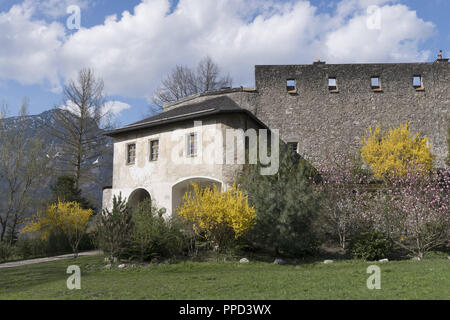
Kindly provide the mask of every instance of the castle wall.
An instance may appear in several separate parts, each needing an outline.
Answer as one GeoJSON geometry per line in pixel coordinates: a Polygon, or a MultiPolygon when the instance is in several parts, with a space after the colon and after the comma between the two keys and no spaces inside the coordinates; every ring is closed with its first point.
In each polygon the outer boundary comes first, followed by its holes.
{"type": "Polygon", "coordinates": [[[330,153],[351,151],[356,151],[360,146],[360,141],[367,129],[378,124],[383,128],[389,128],[409,121],[414,132],[418,131],[427,136],[432,146],[432,152],[437,156],[436,165],[443,165],[448,150],[446,141],[450,106],[450,66],[446,60],[432,63],[376,64],[358,64],[328,65],[321,62],[311,65],[263,66],[255,66],[255,81],[257,92],[255,115],[272,129],[279,129],[284,142],[298,141],[300,154],[316,163],[326,159],[330,153]],[[286,79],[295,79],[297,93],[289,93],[286,87],[286,79]],[[371,79],[374,75],[380,78],[381,91],[374,91],[371,86],[371,79]],[[331,92],[328,87],[328,77],[336,77],[338,92],[331,92]],[[417,75],[421,75],[423,80],[423,89],[417,90],[413,85],[413,78],[417,75]]]}

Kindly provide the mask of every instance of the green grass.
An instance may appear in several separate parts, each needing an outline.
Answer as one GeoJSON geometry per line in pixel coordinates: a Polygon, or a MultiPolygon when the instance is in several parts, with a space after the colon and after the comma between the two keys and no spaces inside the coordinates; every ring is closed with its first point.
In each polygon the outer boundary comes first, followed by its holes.
{"type": "Polygon", "coordinates": [[[216,263],[212,262],[186,262],[170,265],[150,265],[136,268],[104,270],[103,256],[93,256],[25,266],[8,269],[0,269],[0,299],[193,299],[384,299],[450,299],[450,259],[436,258],[419,261],[396,261],[383,264],[376,263],[381,267],[381,290],[368,290],[366,286],[368,275],[365,270],[371,263],[360,261],[343,261],[328,265],[316,263],[284,266],[261,262],[242,264],[235,262],[216,263]],[[81,267],[81,290],[70,291],[66,287],[66,268],[73,263],[81,267]]]}

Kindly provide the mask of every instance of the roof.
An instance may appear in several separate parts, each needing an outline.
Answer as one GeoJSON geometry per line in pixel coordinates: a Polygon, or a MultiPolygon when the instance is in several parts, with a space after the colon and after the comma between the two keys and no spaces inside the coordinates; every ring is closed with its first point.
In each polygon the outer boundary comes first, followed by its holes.
{"type": "Polygon", "coordinates": [[[187,97],[182,98],[176,101],[168,103],[163,106],[164,111],[165,110],[172,107],[177,105],[184,104],[187,102],[194,100],[200,97],[213,96],[222,95],[226,94],[242,92],[249,93],[255,93],[257,92],[255,88],[245,88],[241,86],[242,87],[234,88],[224,88],[216,90],[213,90],[195,94],[187,97]]]}
{"type": "Polygon", "coordinates": [[[230,97],[222,96],[199,102],[185,105],[160,113],[156,115],[120,128],[106,132],[105,135],[112,136],[137,130],[145,129],[173,123],[217,114],[232,113],[243,113],[250,117],[263,127],[268,129],[268,127],[257,118],[251,112],[246,109],[242,108],[234,101],[230,97]]]}

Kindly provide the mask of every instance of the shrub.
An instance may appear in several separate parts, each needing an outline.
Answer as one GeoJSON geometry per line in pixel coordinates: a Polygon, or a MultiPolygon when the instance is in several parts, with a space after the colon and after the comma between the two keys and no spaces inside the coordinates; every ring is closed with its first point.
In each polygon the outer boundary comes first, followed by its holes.
{"type": "Polygon", "coordinates": [[[180,216],[193,223],[193,227],[195,232],[210,241],[221,250],[225,249],[232,244],[235,239],[239,238],[252,228],[255,222],[255,209],[249,205],[247,199],[244,195],[234,184],[232,188],[223,191],[219,190],[215,184],[213,188],[201,188],[197,185],[193,184],[194,193],[186,193],[184,197],[184,201],[177,212],[180,216]]]}
{"type": "Polygon", "coordinates": [[[241,187],[248,195],[249,203],[256,208],[256,224],[248,236],[249,241],[264,249],[274,250],[275,254],[282,253],[301,255],[312,253],[317,248],[318,244],[313,224],[321,208],[321,194],[315,191],[313,187],[313,181],[317,174],[310,163],[302,159],[288,149],[286,145],[280,142],[279,165],[278,173],[271,175],[260,175],[262,164],[245,165],[239,181],[241,187]]]}
{"type": "Polygon", "coordinates": [[[378,125],[373,131],[371,127],[361,142],[362,144],[361,153],[364,160],[372,169],[375,177],[378,178],[389,176],[394,172],[398,172],[404,176],[410,168],[425,168],[428,172],[432,170],[434,157],[431,153],[428,146],[428,140],[426,137],[422,138],[418,132],[413,136],[410,131],[409,124],[406,123],[397,128],[393,128],[388,131],[382,131],[378,125]]]}
{"type": "Polygon", "coordinates": [[[181,253],[185,244],[183,235],[180,223],[173,217],[165,219],[163,216],[166,210],[162,209],[158,209],[152,200],[148,199],[139,204],[133,214],[133,230],[131,236],[131,244],[129,249],[124,253],[131,258],[137,257],[142,261],[150,260],[156,257],[169,257],[181,253]]]}
{"type": "Polygon", "coordinates": [[[7,261],[13,257],[14,253],[14,247],[9,244],[10,243],[4,242],[0,242],[0,261],[7,261]]]}
{"type": "Polygon", "coordinates": [[[328,240],[338,241],[341,248],[345,249],[349,240],[363,231],[369,229],[372,225],[371,217],[367,215],[365,208],[371,200],[370,192],[371,182],[370,175],[362,169],[358,157],[354,159],[348,156],[335,154],[331,158],[332,160],[319,166],[319,171],[321,178],[321,182],[316,185],[317,189],[322,191],[324,198],[319,227],[328,240]]]}
{"type": "Polygon", "coordinates": [[[93,213],[92,209],[82,209],[79,203],[75,202],[66,202],[58,201],[57,203],[47,206],[45,211],[37,213],[30,222],[28,222],[22,230],[22,233],[40,232],[42,239],[47,240],[52,233],[60,234],[64,235],[71,247],[75,257],[78,255],[78,247],[81,240],[86,231],[88,223],[93,213]]]}
{"type": "Polygon", "coordinates": [[[96,229],[98,245],[105,253],[112,262],[115,258],[119,258],[125,251],[129,243],[133,229],[133,218],[131,210],[126,200],[127,199],[122,199],[121,193],[119,197],[113,196],[113,207],[111,211],[107,209],[103,210],[102,214],[97,217],[97,227],[96,229]]]}
{"type": "Polygon", "coordinates": [[[379,222],[386,234],[389,234],[394,243],[398,246],[421,258],[429,251],[448,244],[450,236],[450,168],[427,175],[414,171],[408,173],[405,177],[394,175],[391,179],[391,184],[388,191],[384,196],[380,198],[388,209],[383,211],[383,214],[378,215],[379,222]]]}
{"type": "MultiPolygon", "coordinates": [[[[59,253],[62,253],[62,251],[54,252],[50,250],[51,246],[50,247],[51,242],[48,240],[44,240],[40,238],[20,238],[16,243],[15,247],[16,255],[23,259],[27,259],[52,255],[59,253]]],[[[70,246],[69,249],[65,252],[70,252],[70,246]]]]}
{"type": "Polygon", "coordinates": [[[367,232],[362,232],[359,236],[355,238],[350,242],[349,251],[353,258],[359,258],[370,261],[381,259],[386,257],[389,253],[392,247],[391,241],[386,238],[381,232],[377,231],[369,231],[367,232]]]}

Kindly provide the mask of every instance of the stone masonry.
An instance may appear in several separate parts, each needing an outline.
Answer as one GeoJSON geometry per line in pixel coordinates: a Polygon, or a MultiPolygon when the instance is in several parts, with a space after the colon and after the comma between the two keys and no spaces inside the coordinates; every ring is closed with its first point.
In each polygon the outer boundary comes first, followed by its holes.
{"type": "Polygon", "coordinates": [[[438,166],[443,166],[447,151],[447,133],[450,116],[450,66],[447,59],[442,58],[430,63],[353,64],[327,64],[323,62],[316,62],[310,65],[255,65],[255,89],[227,89],[197,95],[166,106],[167,110],[220,95],[228,96],[241,106],[252,112],[271,129],[279,129],[283,140],[287,142],[298,142],[300,154],[316,163],[326,159],[333,153],[356,152],[367,129],[378,124],[384,129],[397,126],[401,123],[409,122],[413,131],[428,137],[438,166]],[[370,80],[374,77],[379,79],[379,88],[373,88],[370,80]],[[329,78],[336,78],[336,88],[329,88],[329,78]],[[413,84],[413,77],[421,78],[421,86],[413,84]]]}

